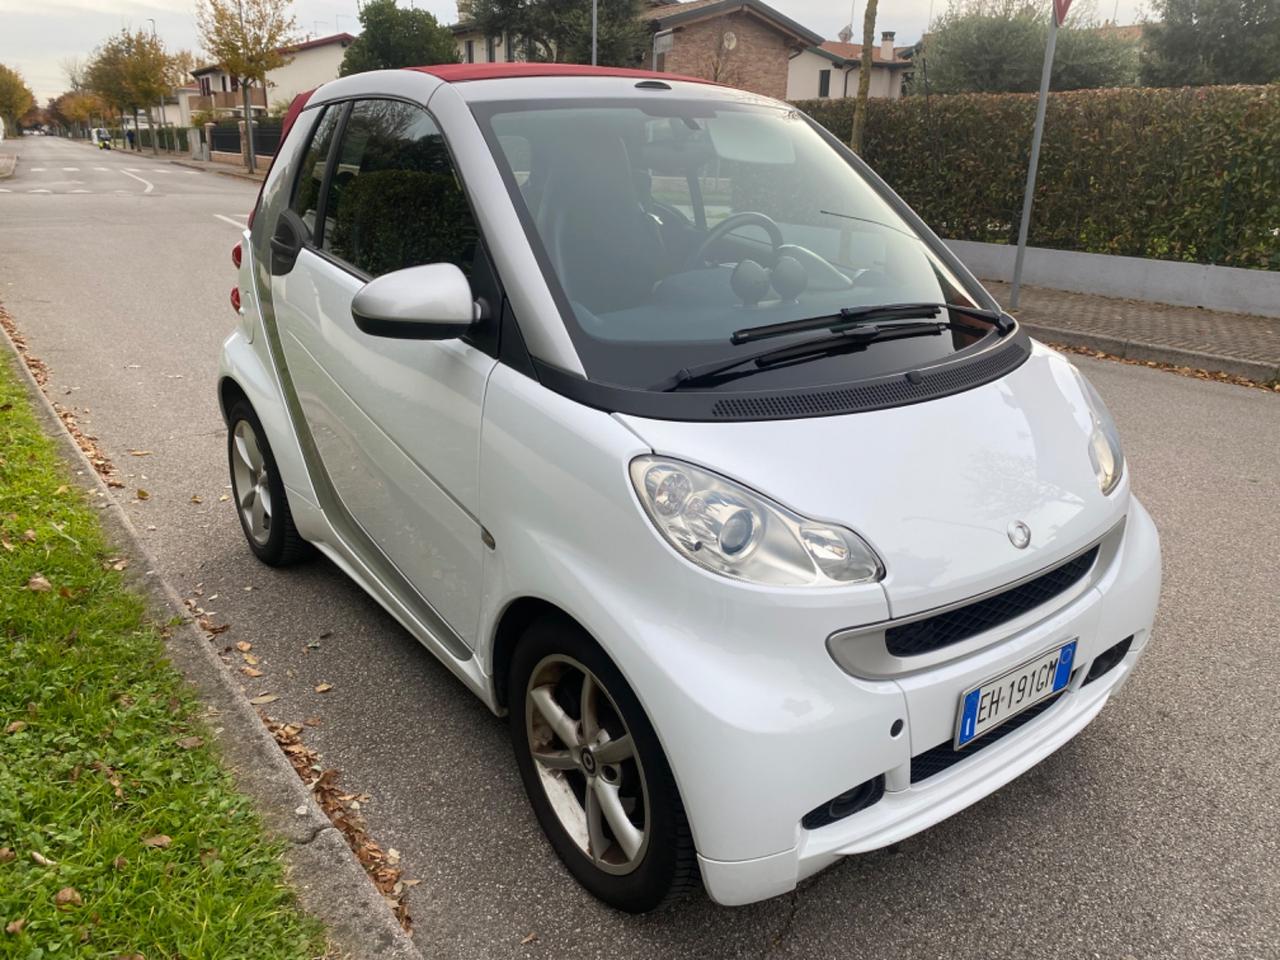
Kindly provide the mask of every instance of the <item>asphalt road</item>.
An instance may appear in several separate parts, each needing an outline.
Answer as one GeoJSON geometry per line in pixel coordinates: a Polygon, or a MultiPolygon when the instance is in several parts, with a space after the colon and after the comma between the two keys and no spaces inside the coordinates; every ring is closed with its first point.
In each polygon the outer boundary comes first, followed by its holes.
{"type": "Polygon", "coordinates": [[[322,718],[308,737],[351,790],[370,794],[364,810],[376,838],[401,851],[407,876],[422,879],[411,900],[418,943],[429,957],[964,957],[1280,958],[1280,744],[1275,647],[1280,631],[1280,396],[1128,366],[1081,361],[1119,420],[1136,489],[1160,524],[1165,554],[1165,589],[1154,642],[1134,679],[1088,730],[1041,766],[959,816],[899,846],[838,865],[784,898],[729,911],[698,896],[657,916],[621,917],[589,899],[565,874],[537,830],[514,769],[505,729],[414,641],[326,561],[279,573],[255,563],[244,544],[227,492],[224,435],[213,392],[218,346],[235,321],[226,299],[234,278],[227,254],[253,198],[254,185],[133,155],[105,154],[62,141],[24,139],[17,171],[0,193],[0,296],[50,370],[53,398],[73,406],[129,480],[120,497],[180,594],[202,588],[205,605],[231,626],[218,642],[250,641],[266,675],[245,690],[280,694],[272,709],[286,719],[322,718]]]}

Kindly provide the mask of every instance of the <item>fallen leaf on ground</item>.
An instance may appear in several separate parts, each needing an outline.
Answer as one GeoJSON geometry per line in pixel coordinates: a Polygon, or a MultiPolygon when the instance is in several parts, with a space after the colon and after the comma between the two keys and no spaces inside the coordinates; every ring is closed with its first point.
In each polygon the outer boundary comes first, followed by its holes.
{"type": "Polygon", "coordinates": [[[230,500],[230,495],[224,494],[219,497],[219,502],[225,502],[230,500]]]}
{"type": "Polygon", "coordinates": [[[250,653],[243,653],[242,657],[245,663],[254,666],[260,663],[258,657],[250,653]]]}
{"type": "Polygon", "coordinates": [[[12,921],[7,924],[5,928],[6,934],[13,935],[19,934],[22,930],[26,923],[26,920],[21,918],[12,921]]]}
{"type": "Polygon", "coordinates": [[[128,864],[128,862],[126,858],[122,856],[118,856],[112,861],[112,865],[115,870],[120,871],[126,868],[128,864]]]}
{"type": "Polygon", "coordinates": [[[52,590],[52,586],[48,580],[42,574],[36,573],[31,576],[26,585],[26,589],[36,592],[46,592],[52,590]]]}
{"type": "Polygon", "coordinates": [[[182,749],[189,750],[197,748],[203,745],[203,739],[199,736],[188,736],[177,741],[177,745],[182,749]]]}
{"type": "Polygon", "coordinates": [[[399,863],[400,859],[400,852],[395,848],[388,848],[386,852],[386,859],[388,863],[395,865],[399,863]]]}
{"type": "Polygon", "coordinates": [[[172,842],[172,838],[167,835],[160,834],[142,840],[145,847],[162,849],[167,848],[172,842]]]}
{"type": "Polygon", "coordinates": [[[68,886],[61,889],[55,894],[54,901],[56,907],[61,908],[71,906],[82,906],[83,902],[82,897],[76,889],[68,886]]]}
{"type": "Polygon", "coordinates": [[[136,498],[141,501],[149,500],[150,495],[148,491],[142,488],[138,488],[136,491],[136,498]]]}
{"type": "Polygon", "coordinates": [[[520,941],[521,945],[527,945],[537,941],[539,939],[537,932],[531,932],[525,936],[520,941]]]}
{"type": "Polygon", "coordinates": [[[328,683],[321,683],[315,686],[315,692],[320,693],[324,693],[329,691],[332,689],[332,685],[328,683]]]}
{"type": "Polygon", "coordinates": [[[46,867],[57,866],[57,861],[48,858],[37,851],[32,851],[31,856],[32,861],[41,866],[46,867]]]}
{"type": "Polygon", "coordinates": [[[321,725],[322,721],[321,717],[311,717],[304,719],[304,725],[313,727],[321,725]]]}
{"type": "Polygon", "coordinates": [[[235,644],[236,649],[243,653],[249,652],[252,648],[252,644],[245,641],[240,641],[235,644]]]}
{"type": "Polygon", "coordinates": [[[148,450],[131,450],[127,451],[130,456],[141,457],[151,455],[152,451],[148,450]]]}
{"type": "Polygon", "coordinates": [[[16,549],[12,543],[6,538],[0,538],[0,545],[7,551],[11,552],[16,549]]]}
{"type": "Polygon", "coordinates": [[[0,850],[0,863],[5,863],[13,861],[16,857],[16,855],[12,849],[8,847],[2,847],[0,850]]]}
{"type": "Polygon", "coordinates": [[[5,734],[11,734],[18,733],[27,727],[26,722],[19,720],[9,723],[5,728],[5,734]]]}
{"type": "Polygon", "coordinates": [[[250,699],[249,703],[256,705],[265,705],[276,701],[280,698],[278,695],[271,693],[262,694],[250,699]]]}
{"type": "Polygon", "coordinates": [[[55,495],[60,495],[67,492],[69,489],[68,485],[63,484],[58,487],[55,491],[55,495]]]}
{"type": "Polygon", "coordinates": [[[263,676],[263,671],[257,669],[249,666],[245,666],[241,668],[242,673],[252,678],[257,678],[263,676]]]}
{"type": "Polygon", "coordinates": [[[194,504],[200,504],[203,502],[201,497],[193,494],[190,499],[190,502],[194,504]]]}
{"type": "Polygon", "coordinates": [[[23,539],[28,542],[34,542],[36,539],[36,532],[32,529],[25,530],[23,535],[23,539]]]}

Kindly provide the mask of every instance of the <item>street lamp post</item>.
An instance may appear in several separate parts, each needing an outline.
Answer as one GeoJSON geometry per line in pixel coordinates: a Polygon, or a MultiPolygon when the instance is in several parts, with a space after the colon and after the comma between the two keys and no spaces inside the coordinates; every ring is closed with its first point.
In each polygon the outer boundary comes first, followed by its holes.
{"type": "MultiPolygon", "coordinates": [[[[167,122],[165,110],[165,96],[162,92],[160,103],[161,126],[163,132],[167,127],[167,122]]],[[[153,36],[153,40],[157,40],[156,26],[156,22],[154,18],[147,18],[151,24],[153,36]]],[[[153,150],[155,147],[155,132],[153,128],[153,150]]]]}

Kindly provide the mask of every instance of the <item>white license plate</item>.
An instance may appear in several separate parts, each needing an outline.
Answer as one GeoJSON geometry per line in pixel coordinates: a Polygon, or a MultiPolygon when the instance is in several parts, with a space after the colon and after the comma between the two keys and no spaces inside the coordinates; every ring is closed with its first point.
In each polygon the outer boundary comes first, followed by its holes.
{"type": "Polygon", "coordinates": [[[1064,645],[1037,657],[1002,675],[966,691],[961,697],[954,744],[955,749],[960,749],[1037,703],[1065,688],[1070,678],[1078,642],[1074,639],[1064,645]]]}

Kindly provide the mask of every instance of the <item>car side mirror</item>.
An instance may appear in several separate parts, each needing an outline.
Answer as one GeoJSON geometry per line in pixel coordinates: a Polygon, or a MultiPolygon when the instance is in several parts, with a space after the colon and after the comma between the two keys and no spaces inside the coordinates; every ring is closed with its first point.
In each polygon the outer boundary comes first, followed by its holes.
{"type": "Polygon", "coordinates": [[[469,282],[459,267],[450,263],[435,263],[406,268],[383,275],[364,285],[352,299],[351,312],[357,327],[366,334],[389,338],[445,340],[463,336],[482,315],[485,307],[474,299],[469,282]]]}

